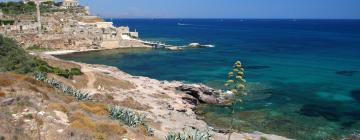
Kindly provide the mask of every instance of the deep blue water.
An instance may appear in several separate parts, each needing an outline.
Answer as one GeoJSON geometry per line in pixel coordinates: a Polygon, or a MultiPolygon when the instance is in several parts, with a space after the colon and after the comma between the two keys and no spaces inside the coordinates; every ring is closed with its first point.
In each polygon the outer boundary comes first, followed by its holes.
{"type": "MultiPolygon", "coordinates": [[[[314,139],[339,138],[357,132],[360,128],[360,20],[252,20],[228,19],[224,20],[216,19],[154,19],[117,19],[112,20],[116,26],[125,25],[137,30],[142,39],[166,42],[173,45],[184,45],[194,42],[198,42],[202,44],[214,44],[216,48],[188,49],[184,51],[176,52],[162,50],[140,49],[113,50],[60,56],[67,59],[90,63],[111,65],[131,74],[144,76],[164,80],[179,80],[194,83],[203,83],[218,88],[222,88],[228,72],[232,70],[232,64],[237,60],[241,60],[246,70],[246,78],[249,83],[250,95],[244,104],[238,106],[236,115],[236,128],[243,131],[259,131],[276,134],[299,139],[314,139]]],[[[229,110],[223,107],[209,106],[203,106],[198,109],[204,111],[205,120],[210,124],[219,127],[229,127],[229,110]]]]}

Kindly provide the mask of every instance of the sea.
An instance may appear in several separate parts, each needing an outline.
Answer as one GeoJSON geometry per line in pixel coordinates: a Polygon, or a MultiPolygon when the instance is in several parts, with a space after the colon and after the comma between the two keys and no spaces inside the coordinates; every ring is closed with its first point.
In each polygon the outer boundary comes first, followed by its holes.
{"type": "Polygon", "coordinates": [[[230,128],[231,118],[234,118],[233,128],[243,132],[252,132],[257,131],[284,136],[290,138],[304,140],[337,139],[359,136],[360,131],[360,20],[275,19],[105,19],[113,22],[115,26],[128,26],[134,31],[139,31],[141,39],[149,41],[159,41],[170,45],[183,46],[192,43],[198,43],[213,46],[208,48],[191,48],[180,51],[171,51],[160,49],[122,49],[64,55],[59,57],[65,59],[94,64],[103,64],[117,67],[122,70],[133,75],[144,76],[161,80],[176,80],[188,83],[202,83],[217,89],[224,89],[224,84],[227,79],[227,73],[232,70],[232,66],[236,60],[241,61],[245,69],[245,77],[247,84],[248,96],[243,98],[243,102],[235,107],[235,113],[231,113],[231,109],[223,106],[207,105],[200,105],[195,111],[211,126],[217,128],[230,128]]]}

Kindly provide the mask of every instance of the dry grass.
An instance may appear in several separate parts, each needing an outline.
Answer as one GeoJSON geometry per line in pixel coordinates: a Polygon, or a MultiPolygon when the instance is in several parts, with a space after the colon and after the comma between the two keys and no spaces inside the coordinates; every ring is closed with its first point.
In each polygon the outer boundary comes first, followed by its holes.
{"type": "Polygon", "coordinates": [[[6,95],[7,94],[1,91],[0,92],[0,97],[5,97],[6,95]]]}
{"type": "Polygon", "coordinates": [[[38,81],[31,77],[26,75],[17,74],[15,73],[10,72],[6,73],[1,73],[0,76],[0,86],[5,87],[14,86],[9,88],[11,88],[11,92],[15,92],[16,90],[13,88],[21,88],[29,90],[35,92],[41,93],[44,99],[49,99],[47,93],[55,92],[55,90],[44,83],[40,81],[38,81]]]}
{"type": "Polygon", "coordinates": [[[21,77],[19,77],[20,75],[13,73],[1,73],[0,76],[0,86],[5,87],[7,87],[12,85],[21,77]]]}
{"type": "Polygon", "coordinates": [[[65,106],[59,103],[51,103],[48,105],[48,109],[53,110],[61,111],[62,112],[67,113],[68,111],[65,106]]]}
{"type": "Polygon", "coordinates": [[[94,132],[92,131],[96,131],[96,125],[90,118],[79,112],[74,113],[71,117],[70,120],[71,123],[70,126],[74,128],[88,130],[94,132]]]}
{"type": "Polygon", "coordinates": [[[79,68],[81,68],[81,66],[77,64],[70,62],[60,60],[50,59],[42,59],[45,61],[51,66],[54,67],[59,67],[63,69],[79,68]]]}
{"type": "Polygon", "coordinates": [[[127,133],[127,130],[119,125],[118,123],[104,122],[96,122],[94,121],[90,118],[79,112],[76,113],[71,116],[71,125],[69,125],[73,128],[85,130],[91,132],[92,135],[97,139],[107,139],[107,137],[116,135],[121,136],[127,133]]]}
{"type": "Polygon", "coordinates": [[[62,101],[66,103],[71,103],[76,101],[75,98],[76,97],[66,95],[64,94],[57,94],[57,98],[62,101]]]}
{"type": "Polygon", "coordinates": [[[29,77],[27,76],[22,79],[22,80],[30,83],[35,86],[47,87],[48,85],[45,83],[41,81],[39,81],[33,78],[34,77],[29,77]]]}
{"type": "Polygon", "coordinates": [[[139,110],[146,111],[150,109],[151,109],[153,108],[147,105],[143,105],[135,100],[131,97],[129,97],[125,99],[119,103],[120,106],[124,106],[125,107],[134,109],[139,110]]]}
{"type": "Polygon", "coordinates": [[[97,130],[100,132],[110,135],[116,134],[117,135],[121,135],[119,136],[123,135],[127,133],[127,130],[119,125],[118,123],[102,122],[98,123],[97,124],[97,130]]]}
{"type": "Polygon", "coordinates": [[[81,102],[79,105],[79,107],[85,111],[89,112],[93,114],[99,115],[101,116],[108,115],[108,113],[109,113],[106,105],[101,103],[89,102],[81,102]]]}
{"type": "MultiPolygon", "coordinates": [[[[43,88],[40,90],[39,88],[32,85],[29,85],[28,89],[29,87],[29,91],[30,90],[34,92],[39,93],[41,94],[43,99],[45,100],[49,100],[50,99],[47,93],[52,93],[48,91],[50,91],[48,88],[45,88],[45,91],[47,91],[47,92],[43,92],[44,88],[43,88]]],[[[54,90],[50,90],[52,91],[54,90]]]]}
{"type": "Polygon", "coordinates": [[[124,80],[117,79],[104,74],[95,73],[96,82],[94,83],[94,87],[99,87],[99,86],[103,87],[108,90],[108,89],[117,88],[128,90],[130,89],[134,89],[135,87],[131,82],[124,80]]]}
{"type": "Polygon", "coordinates": [[[48,75],[49,78],[53,78],[62,83],[68,86],[69,86],[79,89],[86,88],[87,86],[88,80],[86,76],[87,75],[83,75],[75,76],[71,79],[69,79],[50,73],[48,75]]]}

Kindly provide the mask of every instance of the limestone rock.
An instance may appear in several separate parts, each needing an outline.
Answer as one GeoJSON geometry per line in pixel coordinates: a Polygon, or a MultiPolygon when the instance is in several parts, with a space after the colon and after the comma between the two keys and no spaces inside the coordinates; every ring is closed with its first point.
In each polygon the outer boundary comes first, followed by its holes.
{"type": "MultiPolygon", "coordinates": [[[[212,88],[208,87],[204,85],[193,84],[189,85],[187,84],[184,84],[176,88],[176,89],[185,93],[192,96],[193,98],[197,99],[200,103],[215,104],[220,105],[224,105],[224,101],[216,97],[220,94],[220,91],[218,91],[212,88]]],[[[194,104],[198,104],[196,103],[194,103],[192,99],[186,98],[184,100],[193,102],[194,104]]]]}
{"type": "Polygon", "coordinates": [[[5,105],[3,106],[7,105],[11,105],[15,100],[15,98],[9,98],[5,99],[1,101],[1,105],[5,105]]]}

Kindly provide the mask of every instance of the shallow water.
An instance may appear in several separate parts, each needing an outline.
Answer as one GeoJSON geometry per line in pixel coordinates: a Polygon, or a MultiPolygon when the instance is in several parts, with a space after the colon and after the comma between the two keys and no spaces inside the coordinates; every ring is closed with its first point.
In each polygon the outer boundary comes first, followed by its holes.
{"type": "MultiPolygon", "coordinates": [[[[166,20],[130,19],[132,20],[112,20],[117,25],[127,25],[140,32],[141,38],[148,40],[158,40],[175,45],[184,45],[194,42],[216,45],[216,48],[193,49],[177,52],[147,49],[136,49],[114,50],[66,55],[60,57],[66,59],[89,63],[110,65],[118,67],[122,70],[134,75],[139,75],[164,80],[178,80],[193,83],[201,82],[217,88],[221,88],[232,65],[237,59],[242,61],[246,71],[246,78],[249,82],[250,94],[245,103],[238,106],[234,117],[237,118],[236,128],[243,131],[261,131],[267,133],[272,133],[298,139],[314,139],[337,138],[356,132],[360,129],[360,20],[299,20],[295,22],[291,20],[196,20],[182,20],[178,19],[166,20]]],[[[199,108],[208,123],[220,127],[228,127],[230,114],[228,108],[204,105],[199,108]]]]}

